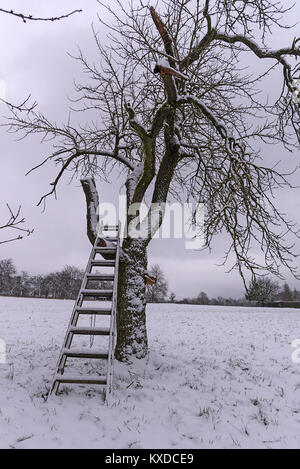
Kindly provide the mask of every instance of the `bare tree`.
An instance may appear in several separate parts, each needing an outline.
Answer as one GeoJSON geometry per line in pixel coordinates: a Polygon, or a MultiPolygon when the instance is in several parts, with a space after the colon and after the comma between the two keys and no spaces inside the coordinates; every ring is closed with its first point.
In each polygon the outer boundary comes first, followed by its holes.
{"type": "Polygon", "coordinates": [[[293,299],[293,293],[290,288],[286,281],[284,283],[281,290],[279,294],[280,299],[286,301],[292,301],[293,299]]]}
{"type": "Polygon", "coordinates": [[[200,294],[198,295],[196,300],[197,304],[206,305],[207,305],[211,302],[210,301],[206,293],[202,291],[202,292],[198,293],[200,294]]]}
{"type": "Polygon", "coordinates": [[[279,286],[277,282],[272,280],[268,277],[261,277],[257,279],[253,279],[249,287],[248,293],[246,295],[246,300],[258,301],[264,305],[267,301],[271,301],[275,298],[279,291],[279,286]]]}
{"type": "Polygon", "coordinates": [[[176,298],[176,294],[173,292],[172,291],[169,297],[169,302],[171,303],[175,303],[176,298]]]}
{"type": "Polygon", "coordinates": [[[12,290],[13,286],[13,280],[14,276],[16,273],[16,269],[12,260],[13,259],[3,259],[1,260],[0,261],[0,293],[3,294],[10,294],[12,290]]]}
{"type": "Polygon", "coordinates": [[[150,276],[154,278],[155,282],[147,285],[146,292],[146,300],[149,302],[156,303],[164,301],[168,291],[168,285],[164,273],[159,265],[155,264],[150,268],[149,272],[150,276]]]}
{"type": "Polygon", "coordinates": [[[95,29],[94,36],[99,54],[97,63],[89,63],[80,50],[78,58],[91,81],[76,86],[78,93],[77,110],[96,111],[98,121],[76,128],[69,122],[63,125],[55,124],[35,109],[26,114],[13,109],[9,123],[10,131],[28,135],[34,133],[55,141],[53,152],[37,167],[52,161],[60,167],[48,193],[38,203],[43,204],[49,195],[55,194],[63,174],[68,171],[74,175],[104,179],[116,165],[126,179],[129,229],[148,190],[152,190],[152,209],[141,223],[144,235],[138,240],[129,234],[123,243],[119,277],[116,357],[121,360],[130,360],[130,356],[143,357],[147,354],[147,337],[145,317],[145,272],[147,268],[147,246],[163,220],[165,203],[173,198],[206,203],[205,245],[209,248],[215,235],[226,231],[231,240],[225,254],[224,262],[234,259],[230,269],[237,268],[246,285],[244,270],[249,270],[254,275],[264,269],[275,275],[281,275],[281,266],[288,268],[296,275],[293,259],[293,248],[286,240],[286,233],[297,233],[296,229],[276,207],[273,195],[276,188],[291,187],[287,174],[282,174],[274,167],[265,166],[261,160],[261,144],[277,144],[291,151],[299,146],[299,104],[291,98],[299,69],[296,59],[300,56],[299,37],[288,46],[274,51],[266,45],[274,28],[286,28],[281,19],[288,10],[281,3],[262,0],[239,2],[220,0],[162,0],[157,11],[145,1],[138,0],[129,4],[116,0],[114,6],[98,2],[112,16],[108,25],[99,17],[102,29],[106,27],[110,44],[104,43],[95,29]],[[282,87],[273,103],[264,90],[265,81],[282,75],[282,87]],[[256,245],[264,252],[264,262],[257,261],[252,253],[256,245]],[[258,61],[251,71],[245,69],[251,56],[258,61]]]}

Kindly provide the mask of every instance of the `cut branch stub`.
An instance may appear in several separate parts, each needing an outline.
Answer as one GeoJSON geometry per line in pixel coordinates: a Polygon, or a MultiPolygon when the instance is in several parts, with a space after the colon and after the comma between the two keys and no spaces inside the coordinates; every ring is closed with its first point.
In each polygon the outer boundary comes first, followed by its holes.
{"type": "MultiPolygon", "coordinates": [[[[92,245],[94,245],[98,234],[97,229],[98,229],[99,217],[98,211],[99,203],[99,198],[98,193],[95,182],[93,178],[83,179],[82,178],[81,183],[85,194],[87,206],[87,234],[90,241],[92,245]]],[[[99,247],[114,247],[115,244],[106,240],[107,239],[100,238],[98,244],[99,247]]],[[[103,259],[110,260],[114,258],[114,256],[106,253],[102,253],[103,259]]]]}

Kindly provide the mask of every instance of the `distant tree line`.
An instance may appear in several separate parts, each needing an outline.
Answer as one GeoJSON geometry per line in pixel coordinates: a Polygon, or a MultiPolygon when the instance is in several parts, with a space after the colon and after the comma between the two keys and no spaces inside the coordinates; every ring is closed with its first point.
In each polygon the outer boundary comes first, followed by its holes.
{"type": "Polygon", "coordinates": [[[300,292],[295,288],[292,290],[286,281],[281,287],[277,282],[273,280],[268,277],[261,277],[254,280],[253,279],[249,287],[249,290],[245,298],[251,301],[255,301],[263,305],[270,303],[283,302],[285,303],[300,302],[300,292]]]}
{"type": "Polygon", "coordinates": [[[246,299],[241,298],[243,299],[226,298],[219,296],[215,298],[209,298],[207,294],[203,291],[198,294],[198,296],[193,298],[188,297],[178,301],[175,300],[174,302],[182,304],[208,305],[232,306],[249,306],[250,302],[246,299]]]}
{"type": "Polygon", "coordinates": [[[44,275],[31,275],[24,271],[18,273],[12,259],[4,259],[0,261],[0,294],[21,297],[57,298],[58,299],[76,299],[84,275],[84,271],[76,267],[67,265],[60,271],[44,275]]]}
{"type": "MultiPolygon", "coordinates": [[[[279,284],[268,277],[261,277],[251,282],[247,293],[244,298],[236,299],[219,296],[215,298],[210,298],[203,290],[195,297],[187,297],[177,301],[175,292],[171,292],[168,297],[168,284],[164,273],[157,263],[150,268],[149,274],[157,279],[153,285],[147,285],[146,300],[150,303],[161,303],[166,302],[171,303],[205,305],[234,306],[254,306],[258,304],[263,305],[273,302],[295,303],[300,301],[300,292],[296,289],[291,289],[286,281],[281,287],[279,284]]],[[[65,266],[62,270],[43,275],[31,275],[25,271],[18,272],[12,259],[4,259],[0,261],[0,295],[4,295],[20,297],[31,297],[61,299],[76,299],[84,276],[84,270],[78,268],[70,265],[65,266]]],[[[90,281],[88,286],[91,288],[111,288],[109,282],[90,281]]]]}
{"type": "Polygon", "coordinates": [[[209,305],[232,306],[249,306],[264,305],[272,303],[295,303],[300,302],[300,292],[295,288],[292,290],[286,281],[281,287],[279,284],[268,277],[260,277],[250,283],[249,289],[244,298],[236,299],[219,296],[215,298],[209,298],[205,292],[200,292],[198,296],[194,298],[184,298],[180,301],[176,301],[174,293],[171,293],[169,301],[172,302],[187,304],[209,305]]]}
{"type": "MultiPolygon", "coordinates": [[[[30,297],[64,299],[76,299],[84,276],[84,270],[78,268],[74,266],[67,265],[62,270],[44,275],[31,275],[24,271],[18,272],[12,259],[4,259],[0,261],[0,295],[5,295],[19,297],[30,297]]],[[[165,302],[168,289],[168,285],[163,272],[159,265],[154,265],[149,269],[149,274],[156,278],[156,283],[152,285],[147,285],[147,301],[155,303],[165,302]]],[[[111,288],[111,283],[106,281],[102,282],[95,280],[89,282],[88,287],[97,289],[101,287],[102,289],[111,288]]]]}

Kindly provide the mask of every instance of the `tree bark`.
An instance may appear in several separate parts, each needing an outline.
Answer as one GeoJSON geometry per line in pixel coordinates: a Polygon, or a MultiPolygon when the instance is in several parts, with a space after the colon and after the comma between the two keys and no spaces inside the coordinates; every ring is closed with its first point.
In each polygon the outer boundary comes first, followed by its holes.
{"type": "Polygon", "coordinates": [[[148,349],[148,345],[146,325],[145,272],[147,268],[147,240],[139,239],[126,238],[123,244],[119,267],[118,291],[117,310],[117,343],[115,353],[116,358],[121,361],[130,362],[131,358],[143,358],[147,355],[148,349]]]}

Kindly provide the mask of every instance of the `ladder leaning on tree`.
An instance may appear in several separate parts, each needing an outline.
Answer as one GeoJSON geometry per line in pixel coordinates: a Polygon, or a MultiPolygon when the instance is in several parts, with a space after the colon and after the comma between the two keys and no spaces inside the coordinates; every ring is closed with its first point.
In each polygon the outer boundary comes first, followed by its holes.
{"type": "Polygon", "coordinates": [[[58,360],[56,369],[49,395],[53,393],[57,394],[61,384],[102,385],[105,390],[105,399],[107,399],[112,390],[113,364],[114,353],[116,334],[116,315],[119,259],[120,245],[120,224],[117,226],[101,226],[101,239],[98,234],[91,252],[77,299],[73,309],[61,351],[58,360]],[[106,360],[107,364],[106,372],[103,376],[75,375],[65,374],[66,363],[68,358],[89,359],[97,359],[106,360]],[[106,350],[94,350],[88,347],[76,348],[72,347],[72,343],[74,335],[95,336],[109,336],[108,347],[106,350]],[[78,326],[79,318],[84,315],[97,316],[110,316],[110,323],[109,327],[88,327],[78,326]],[[91,307],[83,306],[84,301],[88,298],[96,299],[105,299],[111,302],[111,307],[91,307]],[[99,281],[101,282],[112,281],[113,285],[112,289],[101,289],[89,288],[88,285],[92,281],[99,281]],[[97,273],[92,273],[93,267],[114,267],[114,274],[97,273]],[[116,232],[116,237],[104,236],[104,232],[116,232]],[[97,254],[104,255],[106,259],[96,259],[97,254]]]}

